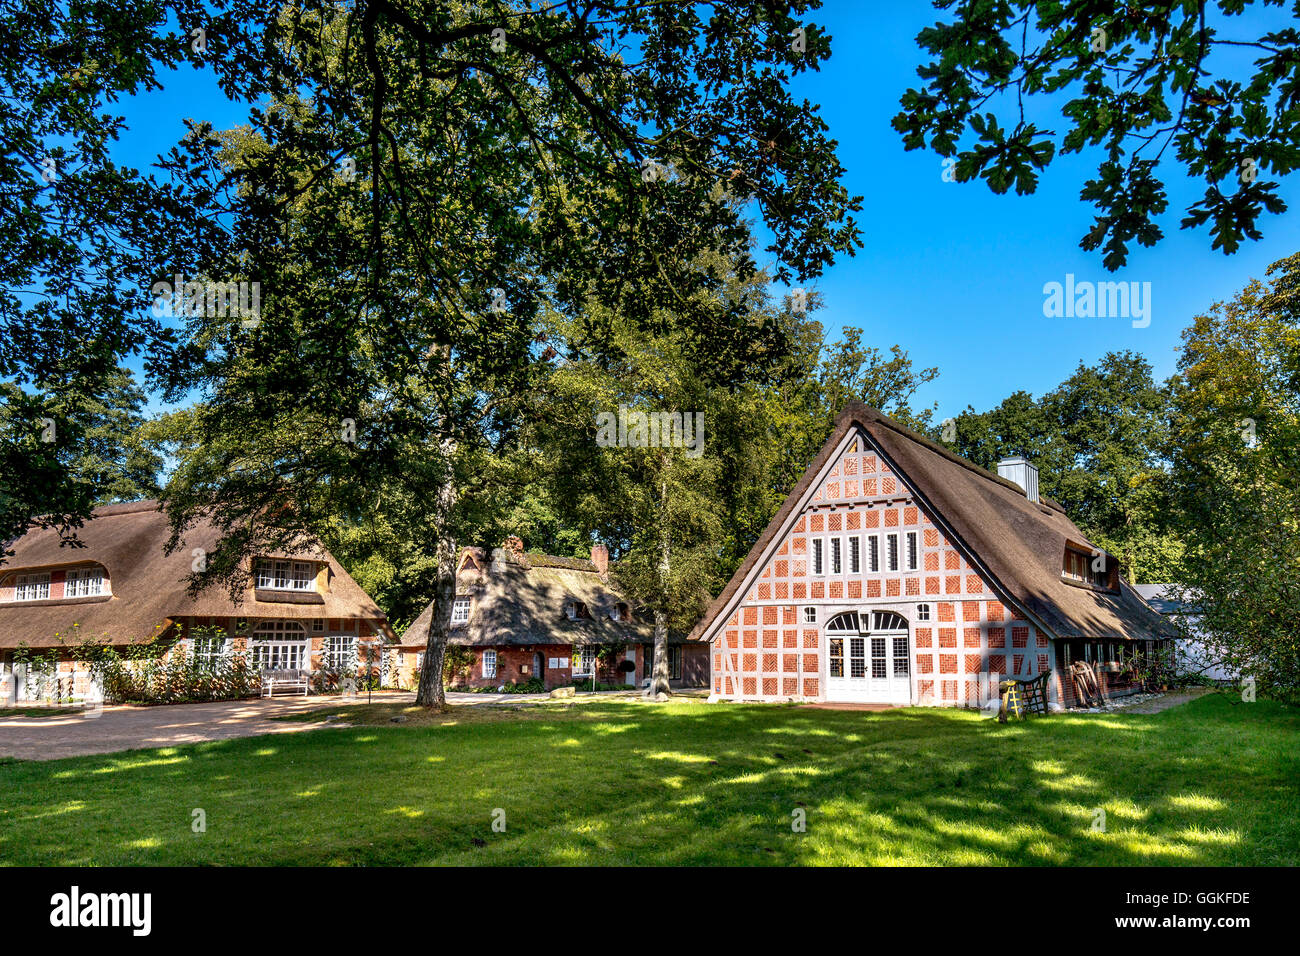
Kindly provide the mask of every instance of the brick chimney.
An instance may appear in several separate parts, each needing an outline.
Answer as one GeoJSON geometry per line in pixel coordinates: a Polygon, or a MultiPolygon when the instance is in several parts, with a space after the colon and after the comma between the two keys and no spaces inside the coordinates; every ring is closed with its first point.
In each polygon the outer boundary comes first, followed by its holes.
{"type": "Polygon", "coordinates": [[[599,574],[603,577],[607,576],[609,560],[609,554],[608,547],[602,543],[597,543],[592,546],[591,553],[591,560],[599,574]]]}
{"type": "Polygon", "coordinates": [[[513,556],[517,557],[521,557],[523,553],[523,544],[522,539],[513,535],[506,538],[503,544],[504,549],[513,556]]]}

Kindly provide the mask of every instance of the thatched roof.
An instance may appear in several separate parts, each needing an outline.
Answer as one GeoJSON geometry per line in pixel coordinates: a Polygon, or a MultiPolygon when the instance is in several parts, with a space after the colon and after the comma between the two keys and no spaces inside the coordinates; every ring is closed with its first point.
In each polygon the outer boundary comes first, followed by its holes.
{"type": "MultiPolygon", "coordinates": [[[[482,549],[467,549],[462,553],[457,592],[473,599],[468,623],[451,627],[449,643],[474,646],[569,644],[573,645],[649,641],[653,636],[653,626],[641,619],[613,621],[609,613],[620,603],[630,603],[590,560],[511,551],[497,547],[489,555],[482,549]],[[573,600],[585,604],[591,617],[569,620],[565,606],[573,600]]],[[[435,606],[431,603],[400,637],[402,646],[425,647],[435,606]]],[[[680,642],[680,635],[670,635],[674,642],[680,642]]]]}
{"type": "Polygon", "coordinates": [[[176,618],[189,616],[294,619],[362,618],[387,633],[384,613],[327,551],[319,547],[291,556],[329,564],[328,591],[324,595],[275,594],[276,600],[263,599],[269,592],[254,592],[251,585],[238,603],[232,600],[227,589],[218,585],[191,598],[186,592],[195,547],[214,551],[220,532],[206,522],[189,531],[182,545],[170,555],[163,552],[169,533],[168,519],[155,500],[100,507],[76,534],[81,547],[64,545],[55,529],[33,529],[11,545],[14,554],[0,570],[0,582],[25,571],[53,571],[94,562],[106,568],[112,595],[16,603],[0,602],[0,648],[13,648],[24,644],[36,648],[89,640],[107,641],[114,644],[145,643],[166,632],[176,618]]]}
{"type": "Polygon", "coordinates": [[[1021,487],[980,467],[862,403],[851,403],[842,411],[828,440],[691,636],[710,640],[748,591],[750,576],[763,570],[760,563],[773,540],[785,535],[816,492],[818,480],[850,430],[858,430],[944,531],[1003,596],[1054,637],[1141,638],[1170,636],[1168,626],[1121,576],[1118,594],[1078,585],[1062,577],[1062,561],[1067,543],[1095,547],[1058,504],[1045,498],[1031,503],[1021,487]]]}

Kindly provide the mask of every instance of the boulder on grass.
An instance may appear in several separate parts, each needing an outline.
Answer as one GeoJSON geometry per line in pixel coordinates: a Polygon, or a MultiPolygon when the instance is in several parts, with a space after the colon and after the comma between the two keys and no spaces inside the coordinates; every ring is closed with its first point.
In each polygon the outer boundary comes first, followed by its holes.
{"type": "Polygon", "coordinates": [[[576,693],[576,689],[572,686],[556,687],[551,691],[549,696],[553,698],[565,698],[574,697],[576,693]]]}

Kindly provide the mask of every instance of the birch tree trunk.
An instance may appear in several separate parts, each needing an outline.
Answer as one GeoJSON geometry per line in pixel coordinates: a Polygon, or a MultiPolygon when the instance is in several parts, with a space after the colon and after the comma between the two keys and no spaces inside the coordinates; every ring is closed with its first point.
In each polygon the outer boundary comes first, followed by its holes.
{"type": "Polygon", "coordinates": [[[668,651],[668,630],[666,613],[661,610],[656,610],[654,620],[654,654],[652,678],[646,696],[651,698],[670,693],[668,651]]]}
{"type": "MultiPolygon", "coordinates": [[[[652,677],[646,696],[653,699],[661,694],[666,695],[671,694],[670,685],[668,650],[668,625],[667,614],[661,604],[666,600],[671,566],[671,549],[667,527],[660,527],[660,543],[661,553],[659,572],[660,607],[656,608],[654,619],[654,656],[652,677]]],[[[667,499],[667,481],[664,477],[661,481],[661,504],[667,499]]]]}
{"type": "Polygon", "coordinates": [[[435,500],[437,537],[436,548],[436,575],[434,611],[430,625],[417,693],[417,705],[432,709],[443,710],[447,709],[443,676],[451,613],[457,591],[457,549],[452,528],[452,517],[458,497],[451,457],[455,449],[454,443],[446,440],[443,444],[446,473],[435,500]]]}

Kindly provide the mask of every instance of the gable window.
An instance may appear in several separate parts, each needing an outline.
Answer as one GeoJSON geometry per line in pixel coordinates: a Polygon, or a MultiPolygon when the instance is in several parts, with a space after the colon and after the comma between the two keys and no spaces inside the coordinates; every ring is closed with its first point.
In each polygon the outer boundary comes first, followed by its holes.
{"type": "Polygon", "coordinates": [[[817,623],[817,608],[814,606],[806,606],[803,610],[803,619],[804,623],[813,624],[817,623]]]}
{"type": "Polygon", "coordinates": [[[887,570],[892,572],[899,570],[899,546],[898,535],[895,533],[886,535],[887,565],[887,570]]]}
{"type": "Polygon", "coordinates": [[[484,679],[494,679],[497,674],[497,651],[489,649],[483,652],[482,661],[482,671],[484,679]]]}
{"type": "Polygon", "coordinates": [[[464,624],[468,622],[470,613],[471,603],[471,599],[466,596],[457,596],[454,601],[450,621],[452,625],[464,624]]]}
{"type": "Polygon", "coordinates": [[[103,574],[99,568],[85,568],[68,571],[65,580],[65,597],[78,597],[99,595],[103,593],[103,574]]]}
{"type": "Polygon", "coordinates": [[[574,600],[567,603],[565,607],[565,611],[566,615],[569,620],[578,620],[584,618],[589,617],[587,606],[584,602],[574,600]]]}
{"type": "Polygon", "coordinates": [[[255,574],[255,585],[256,589],[296,591],[308,591],[314,589],[314,566],[309,562],[262,559],[257,562],[255,574]]]}
{"type": "Polygon", "coordinates": [[[868,539],[868,547],[869,569],[870,573],[876,573],[880,571],[879,535],[871,535],[868,539]]]}
{"type": "Polygon", "coordinates": [[[824,543],[822,539],[818,538],[813,540],[813,575],[820,575],[824,574],[823,556],[823,547],[824,543]]]}
{"type": "Polygon", "coordinates": [[[629,608],[627,604],[623,603],[618,603],[610,610],[610,619],[617,622],[619,621],[630,620],[629,608]]]}
{"type": "Polygon", "coordinates": [[[917,621],[931,621],[931,609],[929,604],[919,604],[917,607],[917,621]]]}
{"type": "Polygon", "coordinates": [[[861,571],[860,537],[856,535],[849,538],[849,572],[852,574],[857,574],[861,571]]]}
{"type": "Polygon", "coordinates": [[[918,541],[916,532],[908,532],[906,536],[906,566],[908,571],[917,570],[918,564],[918,541]]]}
{"type": "Polygon", "coordinates": [[[31,601],[48,599],[50,595],[50,576],[47,572],[19,575],[15,579],[15,601],[31,601]]]}
{"type": "Polygon", "coordinates": [[[837,575],[842,572],[842,541],[839,537],[830,539],[830,558],[831,574],[837,575]]]}

